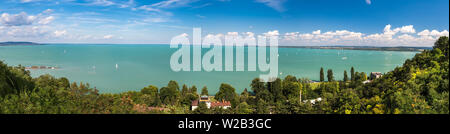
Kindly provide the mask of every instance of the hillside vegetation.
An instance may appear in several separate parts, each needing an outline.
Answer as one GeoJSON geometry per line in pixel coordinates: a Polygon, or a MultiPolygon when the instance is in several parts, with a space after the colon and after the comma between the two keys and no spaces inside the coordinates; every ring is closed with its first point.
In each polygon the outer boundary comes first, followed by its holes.
{"type": "MultiPolygon", "coordinates": [[[[332,69],[327,71],[327,82],[322,68],[320,72],[321,83],[312,83],[306,78],[297,78],[293,76],[288,76],[283,79],[278,78],[274,82],[264,83],[257,78],[250,82],[250,90],[245,89],[241,94],[237,94],[233,85],[222,83],[213,100],[223,100],[231,102],[233,108],[227,109],[216,108],[208,109],[201,105],[193,112],[189,108],[192,101],[199,98],[197,87],[184,85],[180,88],[179,84],[175,81],[171,81],[164,87],[159,88],[151,85],[139,91],[131,91],[118,94],[100,94],[97,89],[91,87],[87,84],[71,82],[66,78],[56,78],[50,75],[43,75],[34,79],[23,66],[11,67],[0,61],[0,113],[80,113],[84,114],[97,113],[166,113],[179,114],[183,113],[204,114],[266,114],[270,113],[281,114],[437,114],[449,114],[449,81],[448,77],[449,63],[449,48],[448,37],[441,37],[436,42],[432,50],[425,50],[405,62],[402,67],[398,67],[379,78],[367,84],[362,83],[368,79],[364,72],[355,72],[354,68],[351,69],[351,78],[346,77],[348,72],[344,71],[344,80],[334,80],[332,69]]],[[[207,87],[202,87],[201,95],[208,95],[207,87]]]]}

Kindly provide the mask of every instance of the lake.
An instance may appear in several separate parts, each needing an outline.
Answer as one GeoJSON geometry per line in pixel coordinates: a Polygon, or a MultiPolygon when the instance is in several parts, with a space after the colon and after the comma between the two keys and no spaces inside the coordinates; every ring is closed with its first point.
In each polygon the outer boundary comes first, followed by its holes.
{"type": "MultiPolygon", "coordinates": [[[[170,56],[178,49],[172,49],[167,45],[139,45],[125,44],[121,45],[115,44],[47,44],[49,45],[27,46],[0,46],[0,59],[9,65],[38,66],[45,66],[58,67],[58,69],[40,69],[30,70],[33,77],[48,73],[57,77],[66,77],[73,82],[79,82],[90,83],[91,87],[96,87],[101,93],[116,93],[134,90],[139,90],[149,85],[154,85],[159,87],[166,86],[170,80],[176,80],[180,85],[185,84],[189,86],[196,85],[200,93],[202,86],[207,86],[210,94],[216,94],[221,83],[227,83],[236,88],[238,93],[249,87],[251,80],[266,72],[207,72],[203,71],[199,72],[175,72],[170,69],[170,56]]],[[[335,79],[342,79],[344,70],[347,70],[350,76],[350,69],[353,65],[356,71],[369,73],[372,72],[387,72],[392,70],[396,67],[402,65],[406,59],[411,58],[418,52],[393,51],[338,50],[330,49],[286,48],[285,48],[279,47],[279,77],[283,78],[287,75],[293,75],[299,78],[304,77],[314,80],[319,80],[319,75],[320,67],[333,70],[335,79]]],[[[210,49],[203,49],[203,54],[210,49]]]]}

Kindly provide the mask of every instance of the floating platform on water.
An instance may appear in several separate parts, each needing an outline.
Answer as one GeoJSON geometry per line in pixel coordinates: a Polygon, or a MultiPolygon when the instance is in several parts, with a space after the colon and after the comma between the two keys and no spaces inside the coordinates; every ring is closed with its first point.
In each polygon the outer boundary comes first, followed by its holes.
{"type": "Polygon", "coordinates": [[[30,67],[25,67],[25,69],[34,69],[32,70],[37,69],[51,69],[52,70],[59,69],[59,67],[45,66],[28,66],[30,67]]]}

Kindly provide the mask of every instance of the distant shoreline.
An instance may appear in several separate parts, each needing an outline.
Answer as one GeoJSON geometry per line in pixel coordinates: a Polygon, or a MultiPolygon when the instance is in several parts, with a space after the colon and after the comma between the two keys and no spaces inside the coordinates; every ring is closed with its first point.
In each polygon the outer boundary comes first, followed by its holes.
{"type": "Polygon", "coordinates": [[[282,48],[299,48],[318,49],[327,49],[346,50],[361,50],[380,51],[400,51],[417,52],[421,52],[425,50],[430,50],[433,48],[431,47],[384,47],[366,46],[279,46],[282,48]]]}
{"type": "Polygon", "coordinates": [[[43,44],[31,42],[0,42],[0,46],[26,46],[39,45],[43,45],[43,44]]]}
{"type": "MultiPolygon", "coordinates": [[[[387,47],[367,46],[278,46],[281,48],[297,48],[318,49],[327,49],[348,50],[360,50],[381,51],[402,51],[417,52],[421,52],[425,50],[430,50],[433,48],[431,47],[413,47],[405,46],[387,47]]],[[[24,46],[43,45],[47,45],[44,43],[45,44],[30,42],[0,42],[0,46],[24,46]]],[[[163,44],[129,44],[132,45],[165,45],[163,44]]],[[[84,45],[111,45],[109,44],[81,44],[84,45]]],[[[58,43],[48,43],[49,45],[53,45],[58,43]]],[[[76,44],[74,43],[63,43],[68,45],[72,44],[76,44]]],[[[113,44],[116,45],[129,45],[127,44],[113,44]]]]}

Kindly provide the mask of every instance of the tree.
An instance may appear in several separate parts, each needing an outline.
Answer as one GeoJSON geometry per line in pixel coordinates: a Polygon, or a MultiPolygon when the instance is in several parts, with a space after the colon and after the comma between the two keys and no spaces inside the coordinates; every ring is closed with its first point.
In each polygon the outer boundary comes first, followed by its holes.
{"type": "Polygon", "coordinates": [[[366,81],[367,80],[367,76],[365,72],[363,72],[362,71],[361,76],[362,81],[366,81]]]}
{"type": "Polygon", "coordinates": [[[183,84],[181,92],[181,95],[184,96],[188,93],[189,93],[189,89],[188,89],[187,85],[183,84]]]}
{"type": "Polygon", "coordinates": [[[283,92],[285,97],[286,95],[287,99],[294,98],[299,98],[300,92],[301,87],[302,89],[302,85],[300,83],[296,82],[288,81],[284,80],[283,83],[283,92]]]}
{"type": "Polygon", "coordinates": [[[0,97],[10,94],[16,94],[25,91],[34,89],[35,86],[30,75],[30,72],[25,70],[23,66],[15,67],[9,67],[1,61],[0,62],[0,97]]]}
{"type": "Polygon", "coordinates": [[[236,112],[239,114],[249,114],[253,113],[252,109],[250,108],[250,104],[249,106],[246,102],[243,102],[239,104],[236,108],[236,112]]]}
{"type": "Polygon", "coordinates": [[[142,88],[140,92],[143,94],[147,94],[151,96],[157,96],[158,92],[158,88],[157,87],[153,85],[149,85],[148,87],[144,87],[143,90],[142,88]]]}
{"type": "Polygon", "coordinates": [[[250,95],[246,87],[242,93],[241,93],[239,97],[240,97],[240,102],[247,102],[248,99],[250,95]]]}
{"type": "Polygon", "coordinates": [[[194,84],[189,90],[189,92],[193,93],[197,95],[198,93],[198,91],[196,90],[198,90],[196,86],[194,84]]]}
{"type": "Polygon", "coordinates": [[[201,93],[202,97],[204,95],[209,95],[208,90],[206,86],[205,85],[202,89],[201,93]]]}
{"type": "Polygon", "coordinates": [[[256,98],[256,100],[261,99],[265,100],[266,101],[273,101],[273,94],[271,94],[269,90],[266,87],[269,87],[271,83],[268,83],[267,86],[266,86],[264,82],[261,82],[259,78],[255,78],[250,85],[252,89],[255,94],[256,98]]]}
{"type": "Polygon", "coordinates": [[[440,49],[445,56],[446,58],[447,56],[447,62],[448,60],[449,54],[448,56],[449,48],[449,38],[445,36],[443,36],[439,38],[435,43],[433,47],[433,49],[440,49]]]}
{"type": "Polygon", "coordinates": [[[210,112],[210,111],[207,106],[205,102],[200,102],[198,106],[193,112],[193,113],[198,114],[209,114],[210,112]]]}
{"type": "Polygon", "coordinates": [[[345,69],[344,72],[344,77],[343,81],[346,82],[348,81],[347,71],[345,69]]]}
{"type": "Polygon", "coordinates": [[[323,82],[324,80],[324,70],[321,66],[320,73],[320,82],[323,82]]]}
{"type": "Polygon", "coordinates": [[[281,101],[282,101],[286,100],[285,96],[283,94],[282,84],[282,80],[279,78],[278,77],[275,81],[271,82],[269,83],[271,83],[269,87],[269,92],[273,95],[274,99],[274,102],[281,101]]]}
{"type": "Polygon", "coordinates": [[[354,67],[351,67],[351,81],[355,81],[355,72],[354,67]]]}
{"type": "Polygon", "coordinates": [[[260,99],[259,100],[257,103],[256,112],[258,114],[269,114],[269,110],[268,105],[264,100],[260,99]]]}
{"type": "Polygon", "coordinates": [[[238,96],[235,92],[235,88],[228,84],[222,83],[219,89],[219,92],[217,92],[214,98],[220,101],[220,100],[229,101],[231,102],[233,106],[236,106],[239,100],[238,96]]]}
{"type": "Polygon", "coordinates": [[[175,81],[169,81],[167,87],[165,87],[161,88],[160,93],[161,100],[162,100],[164,104],[168,104],[173,105],[178,104],[178,102],[180,98],[180,93],[178,83],[175,81]]]}
{"type": "Polygon", "coordinates": [[[263,91],[264,90],[265,90],[264,82],[261,82],[259,78],[255,78],[254,80],[253,78],[251,85],[250,83],[251,88],[255,94],[259,94],[258,93],[263,91]]]}
{"type": "Polygon", "coordinates": [[[334,77],[333,74],[332,69],[328,69],[327,74],[328,82],[330,82],[334,81],[334,77]]]}

